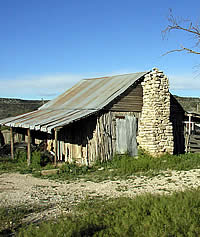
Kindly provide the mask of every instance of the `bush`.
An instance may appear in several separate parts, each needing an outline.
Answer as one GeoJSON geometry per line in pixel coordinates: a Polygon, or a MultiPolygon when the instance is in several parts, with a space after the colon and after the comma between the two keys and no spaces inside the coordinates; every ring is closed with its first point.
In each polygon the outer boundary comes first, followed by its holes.
{"type": "Polygon", "coordinates": [[[149,237],[160,236],[200,236],[200,190],[192,190],[184,192],[176,193],[170,196],[163,196],[145,195],[136,197],[135,199],[125,198],[112,199],[104,201],[90,200],[84,202],[78,206],[74,215],[61,218],[55,222],[50,221],[43,223],[37,227],[32,225],[27,229],[25,228],[20,230],[18,236],[22,237],[29,236],[41,236],[45,237],[52,236],[115,236],[145,236],[149,237]]]}
{"type": "Polygon", "coordinates": [[[79,166],[74,163],[67,163],[63,164],[60,168],[60,174],[61,174],[76,175],[74,176],[78,175],[81,175],[87,173],[87,172],[89,168],[86,166],[79,166]]]}
{"type": "Polygon", "coordinates": [[[44,210],[49,208],[49,206],[43,206],[33,205],[33,206],[29,204],[30,205],[21,205],[10,207],[0,207],[0,236],[15,236],[15,231],[23,225],[24,227],[24,218],[25,218],[32,213],[38,213],[44,210]]]}
{"type": "Polygon", "coordinates": [[[131,175],[138,172],[148,172],[152,171],[157,172],[164,170],[170,169],[177,170],[187,170],[200,167],[200,154],[187,154],[181,155],[175,156],[177,155],[171,155],[167,154],[160,157],[153,157],[145,153],[141,153],[138,157],[132,157],[125,155],[116,155],[112,160],[100,165],[108,169],[115,169],[115,173],[116,172],[120,175],[131,175]]]}
{"type": "Polygon", "coordinates": [[[21,151],[17,150],[15,153],[14,158],[18,163],[22,164],[27,163],[27,153],[25,151],[21,151]]]}
{"type": "Polygon", "coordinates": [[[30,167],[33,169],[37,169],[37,170],[41,168],[41,161],[42,163],[41,159],[42,161],[41,153],[37,151],[34,151],[32,154],[31,158],[31,162],[30,167]]]}

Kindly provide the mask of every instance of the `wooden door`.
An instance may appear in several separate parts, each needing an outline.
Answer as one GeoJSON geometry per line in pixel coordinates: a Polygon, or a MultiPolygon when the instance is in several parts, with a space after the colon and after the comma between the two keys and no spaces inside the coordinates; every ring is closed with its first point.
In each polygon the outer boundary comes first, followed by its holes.
{"type": "Polygon", "coordinates": [[[137,120],[134,116],[130,116],[126,115],[126,116],[118,118],[116,118],[116,152],[119,154],[123,154],[127,153],[132,156],[136,156],[138,154],[136,136],[137,124],[137,120]]]}

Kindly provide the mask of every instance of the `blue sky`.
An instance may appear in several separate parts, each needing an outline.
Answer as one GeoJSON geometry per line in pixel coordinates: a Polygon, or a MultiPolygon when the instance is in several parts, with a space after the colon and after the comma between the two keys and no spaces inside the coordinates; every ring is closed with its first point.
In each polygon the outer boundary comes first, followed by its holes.
{"type": "Polygon", "coordinates": [[[200,1],[172,0],[159,1],[155,0],[148,1],[142,0],[138,1],[130,0],[8,0],[0,0],[0,53],[0,85],[1,97],[29,99],[51,99],[63,92],[82,78],[119,74],[150,70],[154,67],[161,69],[169,77],[171,92],[178,95],[200,97],[200,56],[184,53],[175,53],[164,56],[161,55],[169,50],[177,48],[182,44],[186,46],[193,46],[192,36],[179,32],[171,32],[164,41],[161,32],[168,24],[167,18],[169,13],[169,8],[173,9],[174,15],[189,19],[196,23],[200,22],[200,1]]]}

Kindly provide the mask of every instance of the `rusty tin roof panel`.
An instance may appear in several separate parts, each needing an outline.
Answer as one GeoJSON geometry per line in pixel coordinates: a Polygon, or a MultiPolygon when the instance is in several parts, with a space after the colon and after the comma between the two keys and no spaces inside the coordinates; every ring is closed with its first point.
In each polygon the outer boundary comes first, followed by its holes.
{"type": "Polygon", "coordinates": [[[96,109],[98,110],[103,108],[115,98],[121,94],[137,80],[145,75],[148,72],[141,72],[139,73],[135,73],[115,76],[82,80],[70,89],[56,98],[45,104],[39,109],[88,109],[88,110],[92,109],[96,109]]]}
{"type": "Polygon", "coordinates": [[[16,127],[29,128],[32,130],[39,130],[50,133],[53,128],[60,127],[71,123],[74,121],[80,120],[80,119],[88,116],[98,111],[96,110],[64,110],[56,110],[52,111],[48,110],[45,109],[45,110],[38,111],[40,110],[35,111],[34,115],[32,114],[24,114],[24,116],[20,116],[20,118],[17,117],[19,116],[9,118],[7,119],[0,120],[0,124],[3,125],[12,127],[16,127]]]}
{"type": "Polygon", "coordinates": [[[75,121],[79,120],[96,112],[100,110],[110,103],[111,101],[119,96],[139,79],[143,77],[147,72],[141,72],[139,73],[135,73],[101,78],[87,79],[82,80],[71,88],[56,98],[47,103],[35,111],[14,117],[4,119],[0,120],[0,124],[13,127],[20,127],[33,129],[51,133],[52,128],[61,127],[75,121]]]}

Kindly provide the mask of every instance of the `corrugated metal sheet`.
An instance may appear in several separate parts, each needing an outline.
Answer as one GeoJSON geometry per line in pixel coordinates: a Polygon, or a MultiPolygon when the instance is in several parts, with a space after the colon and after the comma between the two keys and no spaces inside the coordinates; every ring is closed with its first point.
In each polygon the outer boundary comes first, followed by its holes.
{"type": "Polygon", "coordinates": [[[14,117],[9,118],[0,120],[0,124],[3,125],[15,127],[20,127],[33,129],[51,133],[51,129],[58,127],[61,127],[75,121],[90,115],[102,109],[111,102],[111,101],[119,96],[135,82],[146,74],[148,72],[139,72],[141,73],[136,73],[106,77],[90,79],[86,79],[82,80],[70,89],[56,98],[52,100],[35,111],[14,117]]]}

